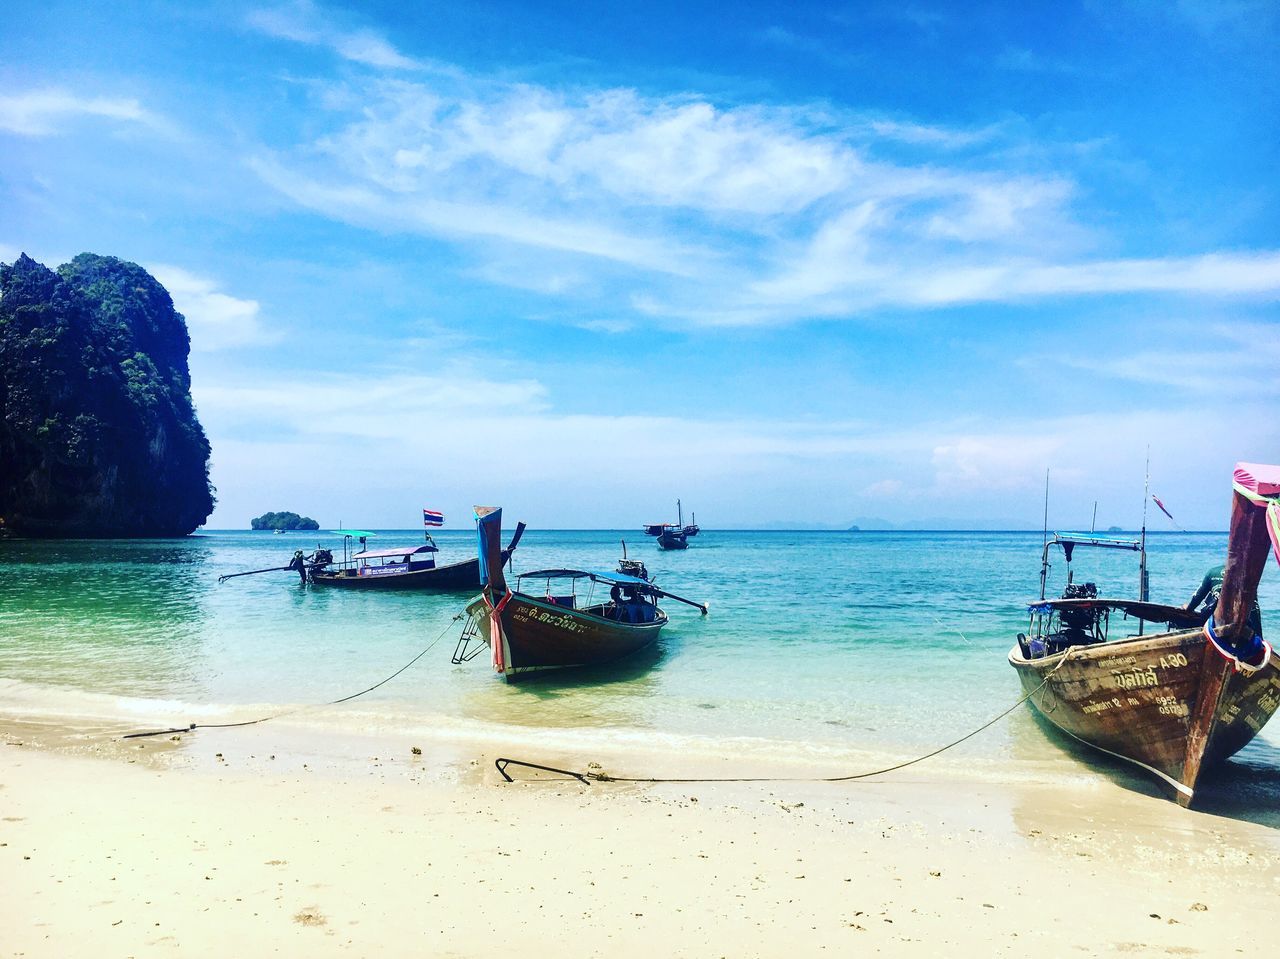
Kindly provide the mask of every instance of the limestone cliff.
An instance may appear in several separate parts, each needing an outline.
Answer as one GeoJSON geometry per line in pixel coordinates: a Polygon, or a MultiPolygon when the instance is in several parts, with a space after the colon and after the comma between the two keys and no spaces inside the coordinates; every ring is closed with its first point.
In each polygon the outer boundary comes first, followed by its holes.
{"type": "Polygon", "coordinates": [[[165,289],[140,266],[110,257],[82,254],[54,272],[23,254],[12,265],[0,265],[0,527],[21,535],[71,537],[169,536],[189,534],[209,517],[215,500],[207,477],[210,448],[191,401],[188,328],[165,289]]]}

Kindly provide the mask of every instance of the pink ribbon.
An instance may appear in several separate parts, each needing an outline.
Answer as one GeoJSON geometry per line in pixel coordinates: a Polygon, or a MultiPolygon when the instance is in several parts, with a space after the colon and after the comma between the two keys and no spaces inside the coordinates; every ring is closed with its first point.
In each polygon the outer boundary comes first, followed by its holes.
{"type": "Polygon", "coordinates": [[[1266,511],[1266,526],[1276,560],[1280,564],[1280,467],[1240,462],[1236,466],[1233,478],[1233,489],[1252,503],[1266,511]]]}

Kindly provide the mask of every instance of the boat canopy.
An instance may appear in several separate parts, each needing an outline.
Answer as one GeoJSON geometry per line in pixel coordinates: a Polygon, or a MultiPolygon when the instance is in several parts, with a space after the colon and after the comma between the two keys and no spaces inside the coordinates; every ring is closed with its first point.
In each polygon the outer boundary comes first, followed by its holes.
{"type": "Polygon", "coordinates": [[[438,551],[437,547],[427,544],[414,547],[393,548],[378,550],[368,550],[354,554],[353,559],[368,559],[398,557],[438,551]]]}
{"type": "Polygon", "coordinates": [[[1141,540],[1137,538],[1121,538],[1081,532],[1055,532],[1053,542],[1066,546],[1066,544],[1126,549],[1136,551],[1140,550],[1142,546],[1141,540]]]}
{"type": "Polygon", "coordinates": [[[1188,610],[1184,607],[1134,600],[1098,598],[1073,598],[1046,600],[1026,604],[1031,614],[1046,614],[1056,611],[1077,609],[1082,610],[1117,610],[1128,616],[1150,622],[1163,622],[1180,629],[1198,628],[1204,624],[1205,614],[1188,610]]]}
{"type": "Polygon", "coordinates": [[[625,574],[616,572],[589,571],[569,569],[546,569],[517,574],[519,578],[569,579],[588,578],[594,581],[608,583],[638,585],[652,588],[653,584],[646,580],[625,574]]]}
{"type": "Polygon", "coordinates": [[[330,534],[341,536],[350,536],[358,538],[372,537],[377,535],[376,533],[369,531],[350,529],[341,529],[339,530],[330,530],[330,534]]]}

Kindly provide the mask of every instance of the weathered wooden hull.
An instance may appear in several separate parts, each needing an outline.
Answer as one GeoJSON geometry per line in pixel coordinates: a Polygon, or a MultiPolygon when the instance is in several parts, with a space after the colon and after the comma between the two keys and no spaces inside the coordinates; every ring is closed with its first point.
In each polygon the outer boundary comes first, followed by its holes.
{"type": "MultiPolygon", "coordinates": [[[[345,572],[312,572],[311,582],[318,585],[352,589],[381,590],[470,591],[480,589],[479,559],[472,559],[466,561],[424,570],[414,570],[365,576],[349,575],[345,572]]],[[[503,550],[503,562],[509,555],[509,551],[503,550]]]]}
{"type": "Polygon", "coordinates": [[[1036,709],[1057,728],[1089,745],[1136,764],[1156,775],[1175,791],[1180,804],[1189,805],[1202,770],[1228,758],[1249,742],[1280,706],[1280,668],[1274,660],[1257,673],[1240,672],[1210,645],[1201,630],[1186,630],[1069,649],[1064,653],[1028,661],[1015,644],[1008,657],[1036,709]]]}
{"type": "Polygon", "coordinates": [[[688,548],[686,535],[682,532],[662,532],[657,538],[657,543],[660,549],[667,550],[683,550],[688,548]]]}
{"type": "MultiPolygon", "coordinates": [[[[500,612],[502,649],[493,651],[495,667],[506,681],[512,682],[527,674],[551,670],[607,664],[637,653],[652,645],[667,622],[666,614],[659,609],[654,622],[639,624],[614,622],[582,610],[573,610],[536,600],[521,593],[514,593],[500,612]]],[[[491,617],[481,612],[479,617],[481,634],[492,649],[494,640],[491,617]]],[[[478,600],[469,608],[478,613],[483,607],[483,600],[478,600]]]]}

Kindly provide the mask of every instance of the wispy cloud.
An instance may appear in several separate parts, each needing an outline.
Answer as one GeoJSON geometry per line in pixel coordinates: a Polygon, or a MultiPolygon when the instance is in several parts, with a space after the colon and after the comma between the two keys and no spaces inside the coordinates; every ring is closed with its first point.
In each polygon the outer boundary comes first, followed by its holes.
{"type": "Polygon", "coordinates": [[[1137,293],[1274,299],[1280,295],[1280,250],[1211,251],[1174,257],[1090,258],[1087,251],[1101,240],[1075,208],[1080,189],[1066,170],[1046,174],[1012,160],[1035,146],[1014,140],[1017,126],[953,128],[903,119],[834,114],[830,109],[755,105],[722,107],[695,95],[652,97],[628,89],[559,89],[456,74],[427,81],[371,77],[323,87],[317,102],[328,132],[293,149],[259,154],[249,162],[265,181],[306,209],[371,229],[418,233],[467,245],[477,261],[472,273],[591,308],[599,295],[631,305],[632,319],[697,324],[756,324],[853,315],[884,307],[939,308],[956,304],[1137,293]]]}
{"type": "Polygon", "coordinates": [[[1280,378],[1275,374],[1280,368],[1280,323],[1242,322],[1206,324],[1197,330],[1194,347],[1172,346],[1153,349],[1136,349],[1122,355],[1081,356],[1067,355],[1058,358],[1059,362],[1106,377],[1142,384],[1157,385],[1208,396],[1239,396],[1272,397],[1280,394],[1280,378]]]}
{"type": "MultiPolygon", "coordinates": [[[[525,502],[552,485],[563,505],[598,495],[601,485],[622,484],[628,489],[665,488],[671,481],[669,462],[681,462],[680,481],[688,496],[714,497],[722,522],[749,522],[784,472],[790,484],[843,514],[868,510],[904,519],[947,503],[963,503],[973,516],[1025,516],[1037,522],[1046,466],[1053,469],[1056,517],[1063,523],[1093,500],[1139,506],[1143,459],[1149,444],[1159,474],[1176,476],[1190,436],[1197,443],[1196,477],[1221,466],[1223,475],[1204,478],[1205,494],[1186,492],[1188,522],[1211,527],[1224,521],[1218,511],[1231,458],[1263,455],[1275,432],[1253,407],[1227,423],[1218,410],[1195,405],[1069,416],[1037,415],[892,424],[777,418],[578,413],[560,410],[554,391],[537,379],[505,378],[456,359],[430,374],[407,370],[282,374],[269,381],[234,374],[202,378],[193,389],[203,422],[220,437],[218,465],[256,496],[287,487],[299,462],[321,461],[336,445],[360,456],[369,478],[431,477],[467,496],[477,492],[525,502]],[[435,464],[449,464],[438,476],[435,464]]],[[[581,517],[568,505],[542,522],[572,524],[581,517]]],[[[623,521],[616,504],[601,506],[600,522],[623,521]]],[[[313,491],[334,500],[341,483],[321,483],[313,491]]]]}
{"type": "Polygon", "coordinates": [[[978,129],[954,129],[933,125],[899,120],[877,119],[868,121],[867,126],[876,137],[929,147],[956,150],[990,142],[1001,135],[1001,125],[990,124],[978,129]]]}
{"type": "Polygon", "coordinates": [[[296,0],[292,3],[251,11],[246,20],[250,27],[269,36],[301,43],[328,48],[346,60],[377,68],[397,70],[417,70],[423,68],[423,63],[403,54],[382,36],[371,30],[359,28],[343,29],[334,22],[332,16],[308,0],[296,0]]]}
{"type": "Polygon", "coordinates": [[[90,117],[153,127],[160,126],[159,120],[144,109],[135,98],[85,97],[62,89],[48,88],[5,95],[0,93],[0,130],[28,137],[45,137],[64,132],[68,123],[78,118],[90,117]]]}
{"type": "Polygon", "coordinates": [[[283,331],[266,329],[259,318],[260,308],[258,301],[238,298],[220,291],[214,281],[198,276],[178,267],[162,264],[153,264],[147,268],[169,292],[177,310],[186,317],[193,352],[209,352],[245,346],[262,345],[279,341],[283,336],[283,331]]]}

